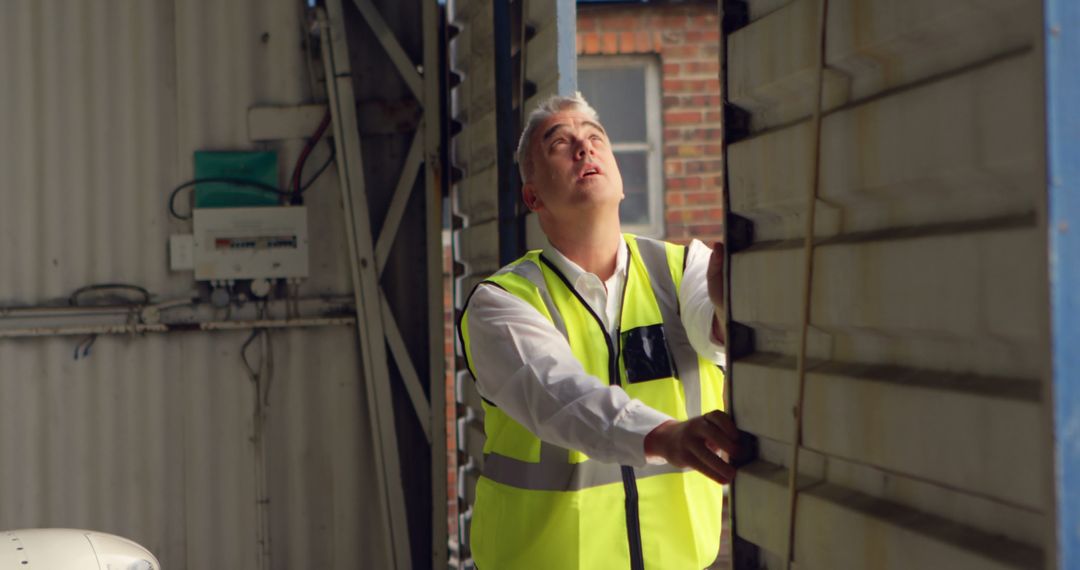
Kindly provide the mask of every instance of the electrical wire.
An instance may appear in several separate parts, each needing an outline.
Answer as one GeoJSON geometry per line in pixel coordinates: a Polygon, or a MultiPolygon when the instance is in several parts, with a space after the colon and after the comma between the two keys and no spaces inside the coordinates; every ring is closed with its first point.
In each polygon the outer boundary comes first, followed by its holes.
{"type": "MultiPolygon", "coordinates": [[[[270,391],[273,379],[273,355],[271,334],[269,328],[254,328],[249,336],[241,346],[240,356],[250,380],[255,384],[256,392],[255,413],[256,417],[262,417],[265,412],[264,408],[269,406],[270,391]],[[258,363],[258,367],[253,366],[247,355],[248,350],[256,339],[260,339],[260,347],[258,363]]],[[[256,302],[256,320],[263,320],[269,318],[269,300],[265,300],[260,303],[256,302]]]]}
{"type": "Polygon", "coordinates": [[[301,185],[299,192],[302,193],[306,192],[309,187],[329,168],[336,158],[336,147],[328,138],[327,141],[330,148],[330,154],[326,161],[317,169],[315,173],[308,182],[301,185]]]}
{"type": "Polygon", "coordinates": [[[81,340],[76,346],[74,352],[74,360],[79,360],[81,356],[84,360],[90,356],[91,349],[98,336],[97,334],[91,334],[81,340]]]}
{"type": "Polygon", "coordinates": [[[168,212],[174,217],[181,220],[190,220],[192,215],[182,215],[175,209],[175,199],[181,190],[202,183],[222,183],[254,188],[263,191],[285,197],[294,198],[306,192],[325,172],[336,159],[336,153],[335,146],[327,139],[331,152],[327,159],[307,182],[300,185],[296,191],[287,191],[262,182],[237,178],[221,177],[199,178],[188,181],[174,188],[170,194],[168,202],[168,212]]]}
{"type": "Polygon", "coordinates": [[[209,177],[205,178],[199,178],[188,181],[174,188],[170,194],[168,201],[168,209],[170,214],[177,219],[185,220],[192,219],[190,214],[185,216],[178,213],[175,208],[175,200],[180,191],[184,189],[198,184],[207,183],[221,183],[253,188],[266,192],[282,196],[292,196],[292,192],[280,189],[272,185],[257,181],[238,178],[224,177],[209,177]]]}
{"type": "Polygon", "coordinates": [[[299,204],[303,193],[329,168],[336,156],[335,145],[330,144],[331,150],[330,156],[307,183],[302,183],[305,164],[316,146],[324,136],[333,118],[328,104],[327,109],[315,131],[305,144],[294,166],[290,181],[288,190],[283,190],[272,185],[248,179],[225,177],[217,177],[199,178],[188,181],[174,188],[168,198],[168,212],[174,217],[181,220],[191,219],[191,215],[182,215],[176,210],[175,203],[176,196],[184,189],[202,183],[221,183],[252,188],[280,196],[293,204],[299,204]]]}
{"type": "Polygon", "coordinates": [[[306,143],[299,157],[298,158],[291,177],[290,187],[296,196],[301,192],[301,183],[304,166],[308,158],[315,147],[322,138],[330,124],[331,118],[332,117],[328,106],[326,111],[316,130],[306,143]]]}
{"type": "MultiPolygon", "coordinates": [[[[269,518],[269,501],[266,471],[266,441],[267,409],[269,405],[269,391],[273,376],[273,352],[269,328],[255,328],[241,347],[240,356],[248,376],[254,387],[253,416],[253,442],[255,446],[255,495],[258,512],[259,525],[256,535],[264,558],[269,556],[270,541],[269,518]],[[251,365],[246,352],[256,339],[261,340],[257,367],[251,365]]],[[[257,305],[257,318],[262,319],[266,318],[268,311],[268,302],[264,301],[261,306],[257,305]]]]}
{"type": "MultiPolygon", "coordinates": [[[[129,305],[136,306],[149,304],[151,299],[151,295],[149,291],[143,287],[137,285],[120,283],[103,283],[89,285],[78,288],[68,297],[69,305],[74,306],[95,306],[93,305],[80,305],[80,298],[88,293],[104,291],[131,291],[136,293],[142,297],[142,301],[137,301],[125,298],[119,298],[115,296],[105,298],[110,301],[118,300],[120,302],[110,303],[111,304],[129,305]]],[[[103,303],[96,303],[99,306],[103,303]]]]}

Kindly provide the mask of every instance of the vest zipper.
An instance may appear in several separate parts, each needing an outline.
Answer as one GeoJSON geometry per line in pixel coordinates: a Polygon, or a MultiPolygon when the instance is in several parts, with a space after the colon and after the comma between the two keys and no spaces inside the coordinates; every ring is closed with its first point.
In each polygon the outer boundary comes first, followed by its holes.
{"type": "MultiPolygon", "coordinates": [[[[627,533],[631,566],[631,570],[645,570],[640,527],[639,500],[635,471],[632,466],[620,466],[624,487],[627,533]]],[[[562,273],[548,260],[541,254],[540,259],[557,275],[597,323],[603,334],[609,356],[609,385],[619,385],[620,378],[618,364],[619,355],[618,344],[613,341],[602,320],[585,301],[562,273]]],[[[632,261],[632,250],[627,246],[627,259],[626,274],[621,295],[619,317],[619,324],[615,327],[617,335],[621,324],[621,316],[629,281],[629,268],[632,261]]]]}

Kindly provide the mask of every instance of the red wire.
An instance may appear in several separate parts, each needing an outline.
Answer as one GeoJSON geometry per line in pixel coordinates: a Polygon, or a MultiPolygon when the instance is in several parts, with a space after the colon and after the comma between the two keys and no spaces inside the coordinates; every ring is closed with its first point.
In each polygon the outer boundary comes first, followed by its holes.
{"type": "Polygon", "coordinates": [[[294,168],[291,180],[290,186],[294,195],[299,195],[302,182],[301,178],[304,165],[314,148],[323,136],[330,123],[331,115],[328,109],[315,132],[308,141],[301,153],[294,168]]]}

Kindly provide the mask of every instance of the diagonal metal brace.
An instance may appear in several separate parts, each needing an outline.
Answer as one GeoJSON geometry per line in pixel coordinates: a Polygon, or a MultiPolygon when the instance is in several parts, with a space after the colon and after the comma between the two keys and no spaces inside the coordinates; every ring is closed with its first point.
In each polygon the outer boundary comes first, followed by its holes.
{"type": "Polygon", "coordinates": [[[353,0],[364,19],[370,27],[392,62],[396,67],[415,98],[423,102],[423,95],[422,76],[417,70],[416,64],[412,62],[383,18],[371,0],[353,0]]]}
{"type": "Polygon", "coordinates": [[[409,198],[411,194],[422,164],[423,132],[419,129],[415,134],[412,141],[386,216],[376,243],[375,251],[378,273],[382,274],[409,198]]]}
{"type": "MultiPolygon", "coordinates": [[[[324,50],[329,103],[332,114],[347,237],[350,252],[351,274],[356,301],[357,325],[369,415],[373,434],[374,458],[378,467],[376,475],[383,502],[378,506],[391,541],[390,556],[395,569],[412,568],[410,540],[389,377],[378,274],[374,261],[374,248],[367,193],[364,182],[360,139],[342,10],[341,0],[328,0],[327,5],[328,17],[320,13],[321,26],[330,46],[324,50]]],[[[348,477],[343,469],[335,467],[334,479],[348,477]]],[[[335,513],[335,517],[348,515],[335,513]]]]}

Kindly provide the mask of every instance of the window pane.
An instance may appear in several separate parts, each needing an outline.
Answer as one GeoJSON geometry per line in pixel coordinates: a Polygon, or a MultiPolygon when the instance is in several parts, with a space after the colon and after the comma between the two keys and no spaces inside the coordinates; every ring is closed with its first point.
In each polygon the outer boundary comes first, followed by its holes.
{"type": "Polygon", "coordinates": [[[624,225],[639,224],[644,225],[649,223],[649,196],[648,189],[649,183],[648,160],[647,152],[643,151],[614,153],[623,181],[625,198],[620,205],[620,219],[624,225]]]}
{"type": "Polygon", "coordinates": [[[628,142],[646,142],[645,95],[645,69],[641,67],[614,67],[603,69],[579,69],[578,77],[579,89],[598,113],[611,141],[615,143],[628,142]]]}

